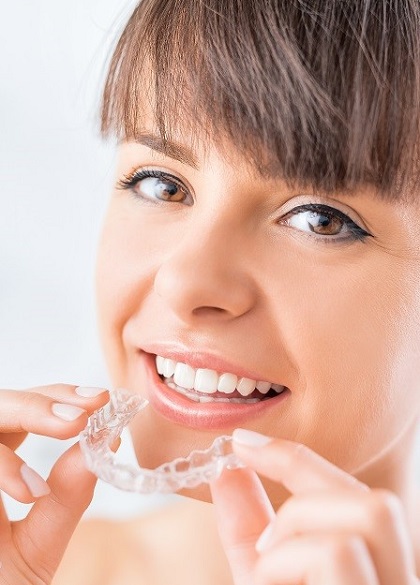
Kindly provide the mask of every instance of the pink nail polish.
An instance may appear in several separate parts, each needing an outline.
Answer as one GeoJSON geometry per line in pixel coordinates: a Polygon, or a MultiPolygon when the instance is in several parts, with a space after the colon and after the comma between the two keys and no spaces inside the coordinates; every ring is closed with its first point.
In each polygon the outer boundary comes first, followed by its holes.
{"type": "Polygon", "coordinates": [[[105,392],[106,391],[104,388],[80,386],[75,389],[75,393],[80,396],[82,397],[89,398],[93,398],[105,392]]]}
{"type": "Polygon", "coordinates": [[[273,440],[272,438],[250,430],[238,428],[233,431],[232,435],[233,441],[239,444],[250,447],[261,447],[266,445],[273,440]]]}
{"type": "Polygon", "coordinates": [[[83,409],[72,405],[60,403],[54,403],[52,406],[52,411],[54,415],[68,422],[76,420],[78,417],[87,412],[83,409]]]}
{"type": "Polygon", "coordinates": [[[20,470],[21,476],[24,482],[33,496],[37,498],[46,495],[50,493],[50,489],[46,481],[34,470],[25,464],[23,464],[20,470]]]}

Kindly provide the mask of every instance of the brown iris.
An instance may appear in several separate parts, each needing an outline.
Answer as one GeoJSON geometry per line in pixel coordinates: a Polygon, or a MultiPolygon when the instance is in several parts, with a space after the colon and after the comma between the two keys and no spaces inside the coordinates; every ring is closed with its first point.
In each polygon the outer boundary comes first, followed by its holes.
{"type": "Polygon", "coordinates": [[[343,227],[343,220],[333,214],[329,214],[324,212],[316,211],[308,212],[307,220],[311,227],[311,231],[317,234],[324,235],[336,235],[340,233],[343,227]]]}

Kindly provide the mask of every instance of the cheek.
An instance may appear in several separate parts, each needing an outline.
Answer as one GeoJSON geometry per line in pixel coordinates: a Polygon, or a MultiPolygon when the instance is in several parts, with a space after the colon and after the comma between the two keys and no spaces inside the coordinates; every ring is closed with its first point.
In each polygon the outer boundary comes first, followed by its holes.
{"type": "Polygon", "coordinates": [[[147,296],[153,285],[156,259],[150,252],[148,244],[150,227],[135,220],[127,214],[123,207],[111,202],[103,227],[98,249],[96,268],[96,295],[98,323],[103,350],[112,379],[118,384],[122,377],[121,373],[125,366],[126,358],[123,342],[123,332],[126,324],[140,309],[143,299],[147,296]]]}
{"type": "Polygon", "coordinates": [[[414,326],[419,315],[419,292],[408,267],[396,266],[395,259],[389,258],[380,261],[371,254],[364,261],[331,266],[311,266],[303,261],[298,269],[290,267],[283,273],[288,275],[280,290],[278,285],[272,300],[272,313],[277,316],[277,330],[282,331],[285,348],[299,375],[301,392],[295,399],[299,425],[296,438],[344,466],[353,467],[359,461],[367,460],[395,438],[407,425],[412,423],[419,410],[418,383],[420,372],[418,349],[420,342],[419,328],[414,326]]]}

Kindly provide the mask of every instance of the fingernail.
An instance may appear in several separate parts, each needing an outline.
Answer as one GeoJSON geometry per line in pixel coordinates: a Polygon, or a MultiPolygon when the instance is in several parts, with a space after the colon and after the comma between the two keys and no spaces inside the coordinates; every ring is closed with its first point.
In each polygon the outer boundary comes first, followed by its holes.
{"type": "Polygon", "coordinates": [[[122,441],[120,437],[118,437],[111,443],[110,447],[113,452],[116,453],[120,446],[122,441]]]}
{"type": "Polygon", "coordinates": [[[272,538],[272,536],[274,532],[274,526],[271,522],[264,530],[261,534],[255,545],[256,551],[260,553],[267,549],[270,542],[272,538]]]}
{"type": "Polygon", "coordinates": [[[90,387],[80,386],[75,389],[75,393],[80,396],[82,397],[91,398],[95,397],[106,391],[104,388],[90,387]]]}
{"type": "Polygon", "coordinates": [[[50,489],[46,481],[35,471],[31,468],[25,464],[23,464],[20,470],[21,475],[24,482],[33,496],[37,498],[46,495],[50,493],[50,489]]]}
{"type": "Polygon", "coordinates": [[[86,412],[85,410],[76,406],[66,404],[58,403],[54,403],[52,406],[52,410],[53,414],[62,419],[66,421],[72,421],[76,419],[86,412]]]}
{"type": "Polygon", "coordinates": [[[233,431],[232,436],[233,440],[237,443],[243,445],[251,447],[260,447],[265,445],[272,441],[272,438],[250,430],[238,428],[233,431]]]}

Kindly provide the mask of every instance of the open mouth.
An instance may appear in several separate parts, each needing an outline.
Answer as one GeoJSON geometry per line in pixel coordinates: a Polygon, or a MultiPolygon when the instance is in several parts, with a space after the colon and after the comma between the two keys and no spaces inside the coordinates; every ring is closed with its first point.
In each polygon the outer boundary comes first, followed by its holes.
{"type": "Polygon", "coordinates": [[[288,389],[284,386],[266,381],[253,380],[249,378],[241,377],[229,372],[219,372],[210,369],[194,368],[185,363],[156,355],[155,362],[157,372],[163,382],[170,388],[193,401],[201,403],[211,402],[251,404],[261,402],[277,396],[288,389]]]}

